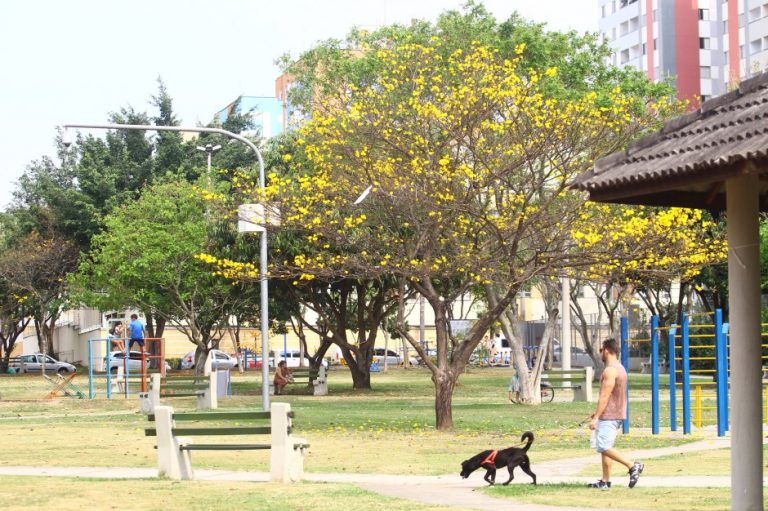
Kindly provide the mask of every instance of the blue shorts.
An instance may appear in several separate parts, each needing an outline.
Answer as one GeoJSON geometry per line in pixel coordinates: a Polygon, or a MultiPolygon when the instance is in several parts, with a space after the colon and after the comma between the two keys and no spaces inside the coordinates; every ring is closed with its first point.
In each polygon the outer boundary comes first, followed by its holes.
{"type": "Polygon", "coordinates": [[[599,420],[598,422],[596,438],[596,450],[598,453],[602,453],[613,447],[617,433],[623,424],[623,420],[599,420]]]}
{"type": "Polygon", "coordinates": [[[132,347],[134,343],[138,343],[140,348],[143,349],[145,345],[145,343],[144,339],[131,339],[129,345],[129,352],[132,347]]]}

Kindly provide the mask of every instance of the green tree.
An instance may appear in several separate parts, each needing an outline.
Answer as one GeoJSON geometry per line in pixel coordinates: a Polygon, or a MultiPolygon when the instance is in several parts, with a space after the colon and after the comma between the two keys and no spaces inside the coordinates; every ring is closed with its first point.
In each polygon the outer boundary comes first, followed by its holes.
{"type": "Polygon", "coordinates": [[[135,306],[144,311],[151,311],[159,317],[177,326],[197,348],[199,353],[206,353],[218,343],[232,308],[231,284],[223,279],[213,275],[208,267],[196,256],[208,249],[206,206],[199,188],[183,180],[172,179],[155,184],[146,189],[138,200],[123,204],[105,218],[105,231],[93,237],[91,253],[81,263],[76,281],[84,299],[89,303],[102,306],[135,306]]]}

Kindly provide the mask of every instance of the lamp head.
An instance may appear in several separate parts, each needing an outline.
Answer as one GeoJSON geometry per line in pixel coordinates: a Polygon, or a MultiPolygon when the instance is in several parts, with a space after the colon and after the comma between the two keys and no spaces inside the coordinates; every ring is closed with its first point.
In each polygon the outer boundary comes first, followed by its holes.
{"type": "Polygon", "coordinates": [[[65,127],[62,133],[61,139],[63,146],[68,150],[72,143],[72,139],[69,130],[69,128],[65,127]]]}

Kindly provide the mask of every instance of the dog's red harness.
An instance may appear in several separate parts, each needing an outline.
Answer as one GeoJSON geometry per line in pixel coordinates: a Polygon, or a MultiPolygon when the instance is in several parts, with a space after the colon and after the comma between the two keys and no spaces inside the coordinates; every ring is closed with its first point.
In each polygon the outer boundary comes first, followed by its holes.
{"type": "Polygon", "coordinates": [[[490,455],[479,465],[483,466],[482,465],[490,464],[495,466],[495,459],[497,455],[499,450],[497,449],[492,451],[490,455]]]}

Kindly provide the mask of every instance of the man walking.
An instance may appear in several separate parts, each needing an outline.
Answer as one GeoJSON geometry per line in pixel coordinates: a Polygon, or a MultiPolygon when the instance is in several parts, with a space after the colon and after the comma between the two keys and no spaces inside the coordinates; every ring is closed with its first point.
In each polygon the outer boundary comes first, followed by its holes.
{"type": "Polygon", "coordinates": [[[144,325],[138,318],[137,314],[131,314],[131,321],[128,328],[130,336],[129,351],[131,350],[134,343],[138,344],[142,352],[144,352],[145,340],[144,342],[145,334],[145,329],[144,325]]]}
{"type": "Polygon", "coordinates": [[[629,471],[629,488],[634,488],[644,468],[644,464],[636,461],[631,462],[625,458],[613,447],[616,436],[626,417],[627,372],[618,360],[618,342],[613,338],[604,340],[600,351],[605,368],[602,374],[600,392],[596,410],[591,416],[590,429],[594,430],[596,449],[601,455],[602,467],[602,478],[595,483],[590,484],[589,487],[604,490],[608,490],[611,486],[610,474],[612,462],[616,461],[626,466],[629,471]]]}

